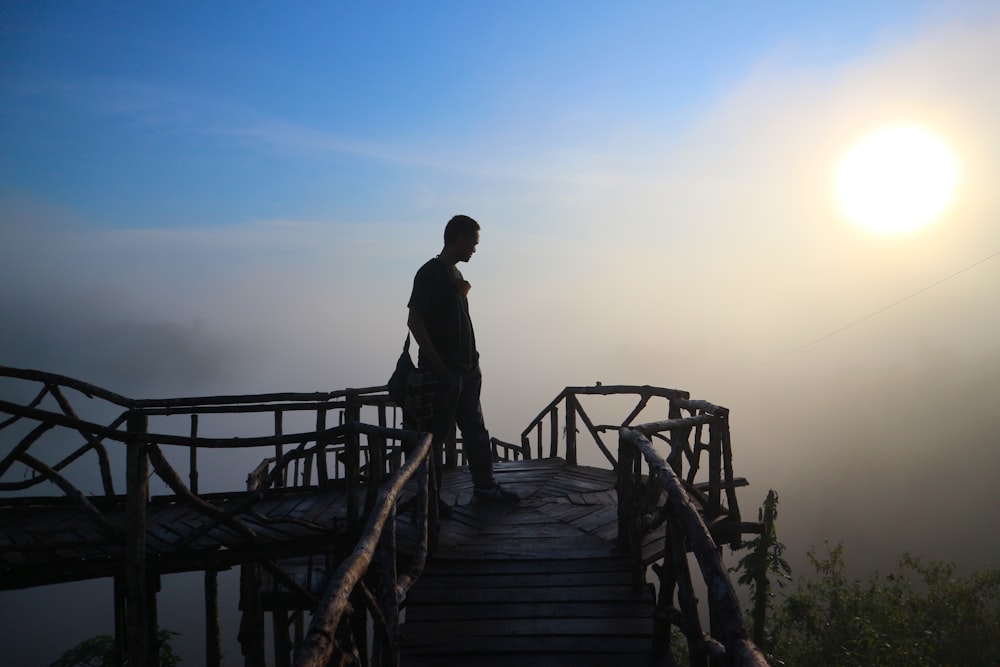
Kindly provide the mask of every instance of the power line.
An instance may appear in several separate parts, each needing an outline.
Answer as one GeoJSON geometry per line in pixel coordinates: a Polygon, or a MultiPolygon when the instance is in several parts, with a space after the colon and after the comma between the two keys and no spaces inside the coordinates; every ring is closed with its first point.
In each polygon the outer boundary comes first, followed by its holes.
{"type": "Polygon", "coordinates": [[[759,364],[757,368],[770,364],[824,341],[903,303],[963,273],[1000,255],[1000,251],[997,251],[917,291],[835,330],[820,337],[759,364]]]}

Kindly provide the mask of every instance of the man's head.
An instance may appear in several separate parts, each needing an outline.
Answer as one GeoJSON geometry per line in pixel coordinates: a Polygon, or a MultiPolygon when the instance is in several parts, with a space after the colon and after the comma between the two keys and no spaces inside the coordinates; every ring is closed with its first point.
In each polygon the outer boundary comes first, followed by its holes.
{"type": "Polygon", "coordinates": [[[445,254],[456,261],[468,261],[475,252],[479,239],[480,224],[467,215],[456,215],[450,219],[445,228],[444,235],[445,254]]]}
{"type": "Polygon", "coordinates": [[[480,230],[480,226],[478,222],[472,218],[466,215],[456,215],[450,219],[445,228],[444,235],[444,242],[446,246],[462,237],[472,237],[480,230]]]}

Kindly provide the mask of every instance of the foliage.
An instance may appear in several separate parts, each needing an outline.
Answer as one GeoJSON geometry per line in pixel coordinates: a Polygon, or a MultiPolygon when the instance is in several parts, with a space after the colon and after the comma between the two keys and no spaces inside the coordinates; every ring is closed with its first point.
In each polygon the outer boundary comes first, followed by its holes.
{"type": "MultiPolygon", "coordinates": [[[[739,573],[738,583],[748,587],[754,608],[760,610],[760,616],[753,614],[754,623],[761,622],[765,610],[772,606],[773,595],[770,575],[776,575],[776,583],[782,587],[791,577],[791,567],[784,558],[785,545],[777,539],[775,520],[777,516],[778,496],[777,492],[770,490],[759,513],[759,519],[766,530],[745,544],[749,551],[732,570],[739,573]]],[[[764,636],[764,628],[755,628],[754,636],[759,642],[764,636]]]]}
{"type": "MultiPolygon", "coordinates": [[[[115,664],[114,657],[114,638],[108,635],[98,635],[85,640],[63,653],[61,657],[52,663],[49,667],[110,667],[115,664]]],[[[173,652],[170,641],[179,634],[165,629],[159,629],[157,636],[159,643],[159,659],[160,667],[175,667],[183,660],[173,652]]]]}
{"type": "Polygon", "coordinates": [[[809,667],[814,665],[873,666],[905,665],[909,667],[959,665],[972,667],[996,664],[996,651],[1000,643],[1000,569],[991,568],[963,579],[955,576],[955,565],[938,561],[926,562],[907,553],[899,561],[895,571],[884,576],[877,572],[866,582],[845,578],[843,544],[826,545],[826,555],[820,558],[812,548],[807,553],[818,577],[799,581],[796,589],[774,608],[772,627],[774,636],[770,659],[772,663],[809,667]]]}

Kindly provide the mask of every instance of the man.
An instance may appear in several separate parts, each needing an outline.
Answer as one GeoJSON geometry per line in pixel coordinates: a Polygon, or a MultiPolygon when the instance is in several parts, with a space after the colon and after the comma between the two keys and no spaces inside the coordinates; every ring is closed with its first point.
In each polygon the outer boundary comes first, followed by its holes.
{"type": "Polygon", "coordinates": [[[482,501],[516,503],[519,499],[516,495],[501,488],[494,479],[492,451],[489,434],[485,426],[480,401],[482,379],[474,332],[469,312],[467,295],[470,287],[456,266],[460,262],[468,262],[476,251],[479,240],[480,225],[469,216],[456,215],[447,223],[444,233],[444,247],[439,255],[425,263],[416,273],[409,302],[408,326],[419,346],[418,367],[432,373],[438,383],[434,401],[433,431],[436,456],[440,456],[441,447],[453,424],[457,424],[462,433],[463,447],[473,480],[475,498],[482,501]]]}

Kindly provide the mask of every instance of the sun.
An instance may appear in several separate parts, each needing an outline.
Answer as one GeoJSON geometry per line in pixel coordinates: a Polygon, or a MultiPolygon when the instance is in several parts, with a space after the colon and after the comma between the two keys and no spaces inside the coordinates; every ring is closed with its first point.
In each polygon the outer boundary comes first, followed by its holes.
{"type": "Polygon", "coordinates": [[[835,184],[838,201],[847,217],[868,230],[883,233],[898,233],[914,230],[936,218],[946,209],[954,194],[959,174],[958,161],[949,146],[934,133],[916,126],[894,126],[880,130],[861,139],[844,155],[837,168],[835,184]]]}

